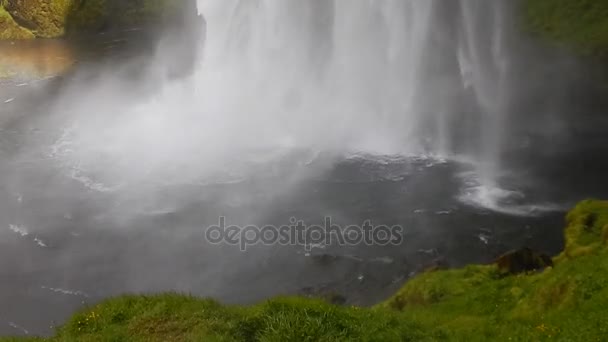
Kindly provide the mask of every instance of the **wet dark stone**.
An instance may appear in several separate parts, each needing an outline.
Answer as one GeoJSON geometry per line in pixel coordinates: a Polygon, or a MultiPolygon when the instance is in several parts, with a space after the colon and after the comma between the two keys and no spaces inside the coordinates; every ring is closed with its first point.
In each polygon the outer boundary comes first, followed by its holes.
{"type": "Polygon", "coordinates": [[[511,274],[511,275],[540,270],[553,266],[552,258],[546,254],[534,251],[529,248],[525,247],[521,249],[509,251],[496,259],[496,263],[501,273],[506,274],[511,274]]]}

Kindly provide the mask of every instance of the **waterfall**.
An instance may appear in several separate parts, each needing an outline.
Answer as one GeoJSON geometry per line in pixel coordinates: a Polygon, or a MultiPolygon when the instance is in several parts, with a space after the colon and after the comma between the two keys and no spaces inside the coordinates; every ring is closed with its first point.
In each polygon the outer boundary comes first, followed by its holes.
{"type": "MultiPolygon", "coordinates": [[[[514,193],[503,189],[501,156],[509,136],[510,116],[521,65],[514,52],[519,43],[509,1],[466,0],[454,1],[430,0],[199,0],[199,10],[205,17],[205,43],[201,45],[195,72],[184,79],[163,78],[175,63],[167,49],[174,35],[164,38],[169,44],[159,44],[158,59],[150,61],[150,82],[161,83],[159,93],[115,111],[99,106],[91,110],[86,101],[77,102],[87,109],[87,116],[72,115],[72,123],[58,143],[65,152],[61,158],[81,169],[99,170],[109,185],[152,183],[169,180],[210,182],[226,171],[243,180],[256,161],[296,155],[309,164],[310,156],[320,156],[330,161],[349,156],[398,157],[422,156],[443,161],[454,160],[475,172],[474,185],[462,190],[473,189],[477,203],[487,207],[499,207],[500,201],[514,193]],[[122,115],[107,115],[116,111],[122,115]]],[[[106,86],[120,80],[100,81],[98,92],[103,97],[106,86]]]]}
{"type": "Polygon", "coordinates": [[[398,153],[449,155],[464,155],[480,163],[485,178],[491,179],[499,160],[504,118],[508,111],[510,63],[508,51],[513,35],[507,22],[510,18],[507,1],[462,0],[458,1],[416,0],[199,0],[199,9],[206,17],[208,30],[204,61],[197,77],[201,96],[210,99],[202,104],[231,117],[237,117],[262,130],[295,144],[311,144],[321,148],[335,148],[385,154],[398,153]]]}

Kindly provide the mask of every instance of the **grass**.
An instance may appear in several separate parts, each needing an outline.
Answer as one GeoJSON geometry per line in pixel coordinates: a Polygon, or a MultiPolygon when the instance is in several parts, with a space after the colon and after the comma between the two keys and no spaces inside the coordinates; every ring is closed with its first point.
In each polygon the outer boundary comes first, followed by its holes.
{"type": "Polygon", "coordinates": [[[608,61],[608,1],[602,0],[523,0],[523,11],[527,27],[532,31],[559,43],[564,44],[580,54],[595,56],[608,61]]]}
{"type": "MultiPolygon", "coordinates": [[[[212,300],[174,294],[161,294],[153,296],[125,296],[111,299],[77,313],[49,339],[29,339],[33,341],[313,341],[583,341],[608,341],[606,311],[608,307],[608,201],[583,201],[567,215],[566,245],[563,253],[555,258],[555,266],[540,272],[510,276],[502,276],[495,265],[473,265],[460,269],[424,273],[409,282],[389,300],[372,308],[346,307],[335,306],[320,300],[300,298],[276,298],[254,306],[226,306],[212,300]]],[[[25,339],[0,339],[0,341],[29,341],[25,339]]]]}

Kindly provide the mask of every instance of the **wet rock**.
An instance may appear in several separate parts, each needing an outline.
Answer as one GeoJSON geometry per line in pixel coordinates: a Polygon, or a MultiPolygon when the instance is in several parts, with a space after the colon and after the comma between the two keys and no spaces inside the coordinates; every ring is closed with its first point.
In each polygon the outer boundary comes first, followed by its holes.
{"type": "Polygon", "coordinates": [[[436,271],[449,269],[449,264],[445,258],[441,257],[438,257],[434,259],[427,263],[422,266],[422,272],[432,272],[436,271]]]}
{"type": "Polygon", "coordinates": [[[325,266],[330,264],[338,259],[338,256],[325,253],[324,254],[314,255],[311,257],[314,262],[320,265],[321,265],[325,266]]]}
{"type": "Polygon", "coordinates": [[[324,295],[324,299],[330,303],[336,305],[345,305],[347,301],[347,298],[344,296],[336,293],[332,293],[325,296],[324,295]]]}
{"type": "Polygon", "coordinates": [[[513,275],[532,271],[536,271],[544,269],[547,267],[552,267],[553,263],[552,258],[546,254],[534,251],[530,248],[524,247],[524,248],[507,252],[496,259],[496,263],[499,269],[502,274],[509,274],[513,275]]]}

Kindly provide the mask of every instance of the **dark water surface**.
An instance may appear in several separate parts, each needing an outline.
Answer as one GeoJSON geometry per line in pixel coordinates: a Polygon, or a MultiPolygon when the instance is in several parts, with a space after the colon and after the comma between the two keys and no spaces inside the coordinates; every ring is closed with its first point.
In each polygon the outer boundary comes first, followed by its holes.
{"type": "MultiPolygon", "coordinates": [[[[514,156],[512,179],[527,197],[519,200],[527,215],[493,211],[462,201],[477,185],[471,165],[429,157],[379,156],[302,151],[281,151],[259,162],[252,157],[250,172],[208,181],[174,181],[117,187],[104,183],[103,175],[63,167],[51,153],[63,130],[61,122],[44,125],[45,107],[75,77],[93,77],[119,63],[131,64],[135,81],[143,62],[141,52],[131,52],[122,45],[127,37],[103,37],[92,47],[83,43],[61,47],[60,57],[74,56],[74,69],[54,78],[52,70],[36,81],[29,77],[0,81],[0,335],[47,334],[76,310],[110,296],[135,292],[176,291],[214,297],[226,303],[252,303],[278,294],[341,294],[349,304],[370,305],[387,298],[414,274],[437,265],[456,267],[469,263],[487,263],[509,249],[527,246],[556,255],[562,248],[563,208],[583,198],[608,194],[604,185],[594,186],[607,169],[604,131],[588,135],[590,144],[569,145],[570,149],[551,155],[526,150],[514,156]],[[340,226],[371,220],[373,224],[400,225],[406,230],[403,243],[398,246],[364,246],[348,247],[316,245],[309,251],[303,246],[254,246],[242,253],[237,247],[211,245],[204,240],[204,228],[216,223],[221,215],[234,224],[280,225],[289,223],[292,216],[313,225],[329,215],[340,226]],[[555,205],[555,210],[534,209],[534,202],[555,205]],[[106,53],[112,58],[99,58],[106,53]]],[[[154,96],[155,85],[137,85],[125,101],[136,101],[138,96],[154,96]]]]}

